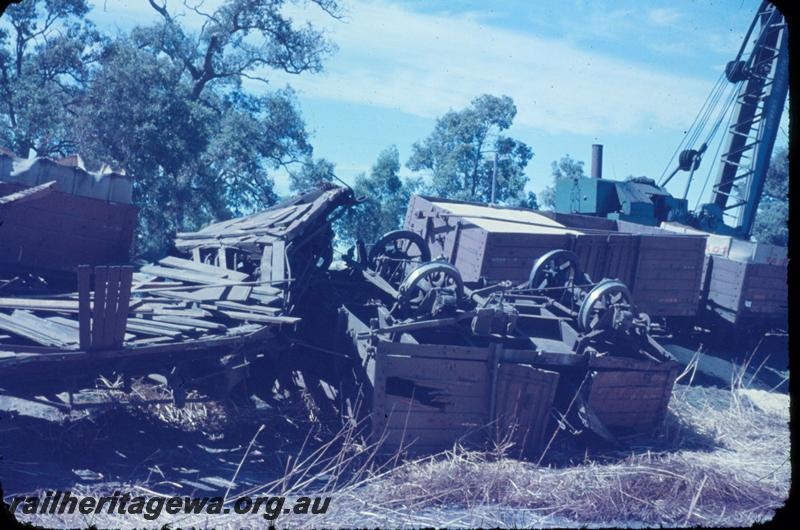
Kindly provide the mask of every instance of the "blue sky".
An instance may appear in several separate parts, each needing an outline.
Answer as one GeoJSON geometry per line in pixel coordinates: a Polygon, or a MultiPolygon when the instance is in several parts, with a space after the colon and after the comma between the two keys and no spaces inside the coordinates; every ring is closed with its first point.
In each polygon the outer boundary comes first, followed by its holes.
{"type": "MultiPolygon", "coordinates": [[[[292,15],[322,27],[339,48],[327,61],[324,73],[297,76],[270,74],[274,88],[290,83],[297,91],[304,117],[313,135],[315,155],[335,162],[338,175],[350,183],[358,173],[368,171],[381,149],[397,144],[403,164],[410,154],[410,145],[431,132],[436,118],[450,109],[462,109],[473,98],[484,93],[511,95],[519,110],[510,134],[528,143],[536,153],[528,168],[529,188],[538,192],[551,181],[550,162],[566,154],[589,163],[592,142],[605,144],[604,177],[623,178],[632,174],[658,178],[727,61],[733,58],[759,3],[755,0],[694,1],[518,0],[495,2],[468,0],[415,1],[384,0],[344,0],[346,20],[334,21],[312,6],[290,7],[292,15]]],[[[92,18],[103,28],[124,30],[156,20],[145,0],[109,0],[97,3],[92,18]]],[[[182,1],[169,0],[173,12],[185,12],[182,1]]],[[[285,176],[275,178],[279,192],[287,192],[285,176]]],[[[184,18],[187,25],[199,24],[190,12],[184,18]]],[[[204,0],[206,11],[220,0],[204,0]]],[[[682,189],[682,182],[676,178],[674,193],[682,189]]],[[[700,194],[698,185],[689,198],[700,194]]],[[[265,89],[254,83],[253,90],[265,89]]]]}

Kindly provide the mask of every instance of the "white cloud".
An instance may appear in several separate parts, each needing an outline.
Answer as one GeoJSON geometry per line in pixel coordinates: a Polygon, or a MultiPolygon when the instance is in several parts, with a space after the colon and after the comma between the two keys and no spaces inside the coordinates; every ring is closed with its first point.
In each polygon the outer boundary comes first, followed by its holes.
{"type": "MultiPolygon", "coordinates": [[[[558,40],[492,26],[493,18],[472,13],[458,14],[424,14],[384,1],[353,0],[345,2],[346,22],[335,21],[309,3],[286,7],[298,21],[305,19],[324,29],[340,50],[326,62],[326,71],[321,74],[293,76],[270,72],[274,87],[289,83],[308,97],[393,109],[432,119],[451,109],[466,106],[472,98],[484,93],[511,95],[518,107],[517,124],[553,134],[643,133],[655,127],[678,130],[691,119],[689,109],[699,108],[709,88],[708,82],[593,52],[588,46],[572,42],[567,36],[558,40]]],[[[155,15],[145,0],[120,0],[116,7],[138,22],[155,15]]],[[[183,13],[183,23],[199,27],[202,18],[187,10],[176,0],[168,2],[173,13],[183,13]]],[[[653,23],[674,21],[681,14],[670,8],[648,10],[653,23]]],[[[204,0],[203,9],[210,12],[221,0],[204,0]]],[[[626,10],[613,13],[621,24],[631,16],[626,10]]],[[[613,32],[614,24],[609,24],[600,29],[613,32]]]]}
{"type": "Polygon", "coordinates": [[[672,26],[674,25],[683,18],[683,14],[679,10],[672,8],[652,8],[647,13],[648,20],[653,24],[657,26],[672,26]]]}
{"type": "MultiPolygon", "coordinates": [[[[348,3],[348,23],[335,22],[322,15],[311,17],[314,23],[325,28],[341,50],[327,64],[325,73],[313,76],[289,76],[285,79],[307,96],[383,107],[425,117],[439,116],[448,109],[463,107],[474,97],[483,93],[506,94],[514,99],[519,110],[516,123],[550,133],[596,134],[644,131],[652,127],[678,129],[687,123],[690,109],[698,109],[708,89],[707,82],[598,54],[561,40],[544,38],[487,25],[475,17],[447,16],[416,13],[389,3],[355,1],[348,3]]],[[[308,11],[300,11],[297,16],[308,16],[308,11]]]]}

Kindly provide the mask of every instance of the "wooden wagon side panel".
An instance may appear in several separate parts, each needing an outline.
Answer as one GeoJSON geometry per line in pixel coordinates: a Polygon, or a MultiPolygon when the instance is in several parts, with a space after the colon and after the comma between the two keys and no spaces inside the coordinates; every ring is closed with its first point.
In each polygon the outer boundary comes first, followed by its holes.
{"type": "Polygon", "coordinates": [[[618,369],[602,366],[602,359],[589,364],[594,369],[591,373],[586,401],[587,412],[591,421],[595,419],[614,436],[645,434],[657,427],[664,420],[678,370],[678,364],[670,361],[661,364],[631,361],[630,369],[618,369]]]}
{"type": "Polygon", "coordinates": [[[587,273],[594,282],[599,281],[605,277],[605,267],[608,249],[606,234],[582,234],[575,237],[572,250],[578,257],[578,262],[583,272],[587,273]]]}
{"type": "Polygon", "coordinates": [[[523,454],[540,446],[552,407],[559,379],[559,373],[532,367],[524,364],[502,363],[497,367],[497,377],[495,402],[496,438],[500,440],[506,440],[514,443],[512,451],[523,454]]]}
{"type": "Polygon", "coordinates": [[[384,449],[406,448],[412,452],[427,452],[447,448],[457,441],[475,441],[485,436],[484,426],[489,422],[489,392],[488,349],[449,346],[417,345],[398,343],[381,343],[377,346],[373,406],[372,429],[374,440],[382,439],[384,449]]]}
{"type": "Polygon", "coordinates": [[[444,257],[459,270],[465,282],[477,282],[481,277],[486,255],[486,245],[487,235],[485,231],[473,225],[458,222],[455,228],[444,241],[444,257]]]}
{"type": "Polygon", "coordinates": [[[740,311],[742,300],[742,289],[745,278],[747,263],[732,260],[719,256],[713,255],[709,257],[708,275],[709,273],[707,301],[713,306],[717,306],[731,313],[730,318],[735,320],[740,311]]]}
{"type": "Polygon", "coordinates": [[[640,238],[629,234],[612,234],[607,237],[607,245],[606,258],[601,277],[592,279],[596,281],[605,278],[617,279],[629,286],[633,284],[635,278],[638,249],[640,238]]]}
{"type": "Polygon", "coordinates": [[[747,266],[742,295],[743,310],[749,314],[770,317],[785,317],[788,313],[788,305],[787,266],[761,263],[749,263],[747,266]]]}
{"type": "Polygon", "coordinates": [[[786,319],[788,309],[787,266],[761,263],[748,263],[714,255],[709,257],[708,300],[713,307],[718,307],[724,310],[721,314],[735,323],[744,318],[755,318],[786,319]]]}
{"type": "Polygon", "coordinates": [[[705,243],[704,239],[684,236],[648,235],[639,235],[639,254],[635,277],[632,287],[633,299],[639,309],[646,312],[651,316],[692,316],[696,314],[699,304],[702,278],[704,251],[705,243]]]}
{"type": "Polygon", "coordinates": [[[467,282],[474,282],[480,280],[485,255],[486,237],[485,231],[473,224],[462,221],[459,217],[452,216],[439,206],[422,197],[414,195],[410,201],[404,225],[404,229],[412,231],[423,237],[429,245],[432,257],[437,258],[442,257],[454,265],[462,275],[463,280],[467,282]]]}
{"type": "Polygon", "coordinates": [[[567,234],[505,233],[487,233],[483,262],[482,277],[492,281],[501,281],[508,280],[516,282],[521,282],[528,279],[534,263],[539,257],[555,249],[572,249],[574,236],[567,234]]]}

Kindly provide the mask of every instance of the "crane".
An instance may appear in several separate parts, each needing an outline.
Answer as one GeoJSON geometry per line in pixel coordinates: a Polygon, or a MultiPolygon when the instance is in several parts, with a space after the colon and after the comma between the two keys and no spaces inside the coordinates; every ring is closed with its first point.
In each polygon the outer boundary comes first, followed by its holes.
{"type": "Polygon", "coordinates": [[[695,173],[705,152],[726,116],[729,117],[727,132],[720,145],[722,151],[710,201],[691,214],[683,217],[684,221],[702,230],[749,239],[756,213],[761,198],[769,165],[788,91],[788,58],[787,25],[781,12],[772,4],[766,0],[761,3],[735,59],[727,64],[722,81],[734,86],[727,103],[723,88],[717,85],[684,139],[696,139],[716,107],[721,107],[705,141],[696,149],[690,147],[680,152],[677,168],[659,184],[664,188],[679,170],[690,172],[682,195],[685,200],[695,173]],[[725,217],[733,219],[731,223],[725,223],[725,217]]]}
{"type": "MultiPolygon", "coordinates": [[[[621,182],[601,178],[601,168],[592,168],[592,178],[563,179],[556,183],[556,212],[597,215],[651,225],[666,221],[678,222],[708,232],[749,239],[760,200],[788,92],[788,30],[783,14],[772,4],[765,0],[760,5],[751,23],[735,58],[727,64],[668,163],[658,183],[650,178],[640,177],[621,182]],[[718,161],[710,202],[696,205],[692,212],[688,206],[688,195],[704,156],[712,151],[718,161]],[[665,189],[679,172],[688,172],[682,195],[674,196],[665,189]],[[667,174],[677,158],[677,166],[667,174]]],[[[713,165],[704,181],[701,198],[712,179],[713,165]]]]}

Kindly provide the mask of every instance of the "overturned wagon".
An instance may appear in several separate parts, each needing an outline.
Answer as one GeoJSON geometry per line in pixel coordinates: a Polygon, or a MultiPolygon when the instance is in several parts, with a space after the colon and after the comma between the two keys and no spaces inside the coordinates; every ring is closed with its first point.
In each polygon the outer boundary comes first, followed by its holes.
{"type": "Polygon", "coordinates": [[[594,278],[616,278],[628,285],[638,308],[654,317],[693,316],[697,313],[701,291],[705,240],[701,237],[673,233],[645,234],[631,233],[610,220],[533,211],[519,208],[496,207],[413,195],[406,215],[405,228],[418,234],[429,244],[432,254],[446,259],[458,269],[467,283],[528,280],[535,261],[541,256],[552,249],[567,249],[577,254],[583,272],[594,278]]]}
{"type": "MultiPolygon", "coordinates": [[[[416,234],[401,231],[381,240],[379,250],[360,260],[351,256],[348,269],[333,273],[331,287],[352,282],[339,311],[340,330],[352,339],[372,416],[372,435],[389,449],[406,448],[415,452],[436,451],[457,442],[479,444],[489,441],[511,441],[519,453],[537,452],[561,420],[593,431],[610,440],[650,433],[663,421],[678,366],[649,335],[649,318],[635,310],[625,284],[612,279],[593,283],[589,277],[559,274],[564,263],[575,266],[575,255],[567,251],[548,252],[535,266],[536,286],[505,281],[479,289],[468,288],[457,268],[444,261],[424,261],[430,252],[416,234]]],[[[334,290],[324,292],[326,298],[336,297],[334,290]]]]}

